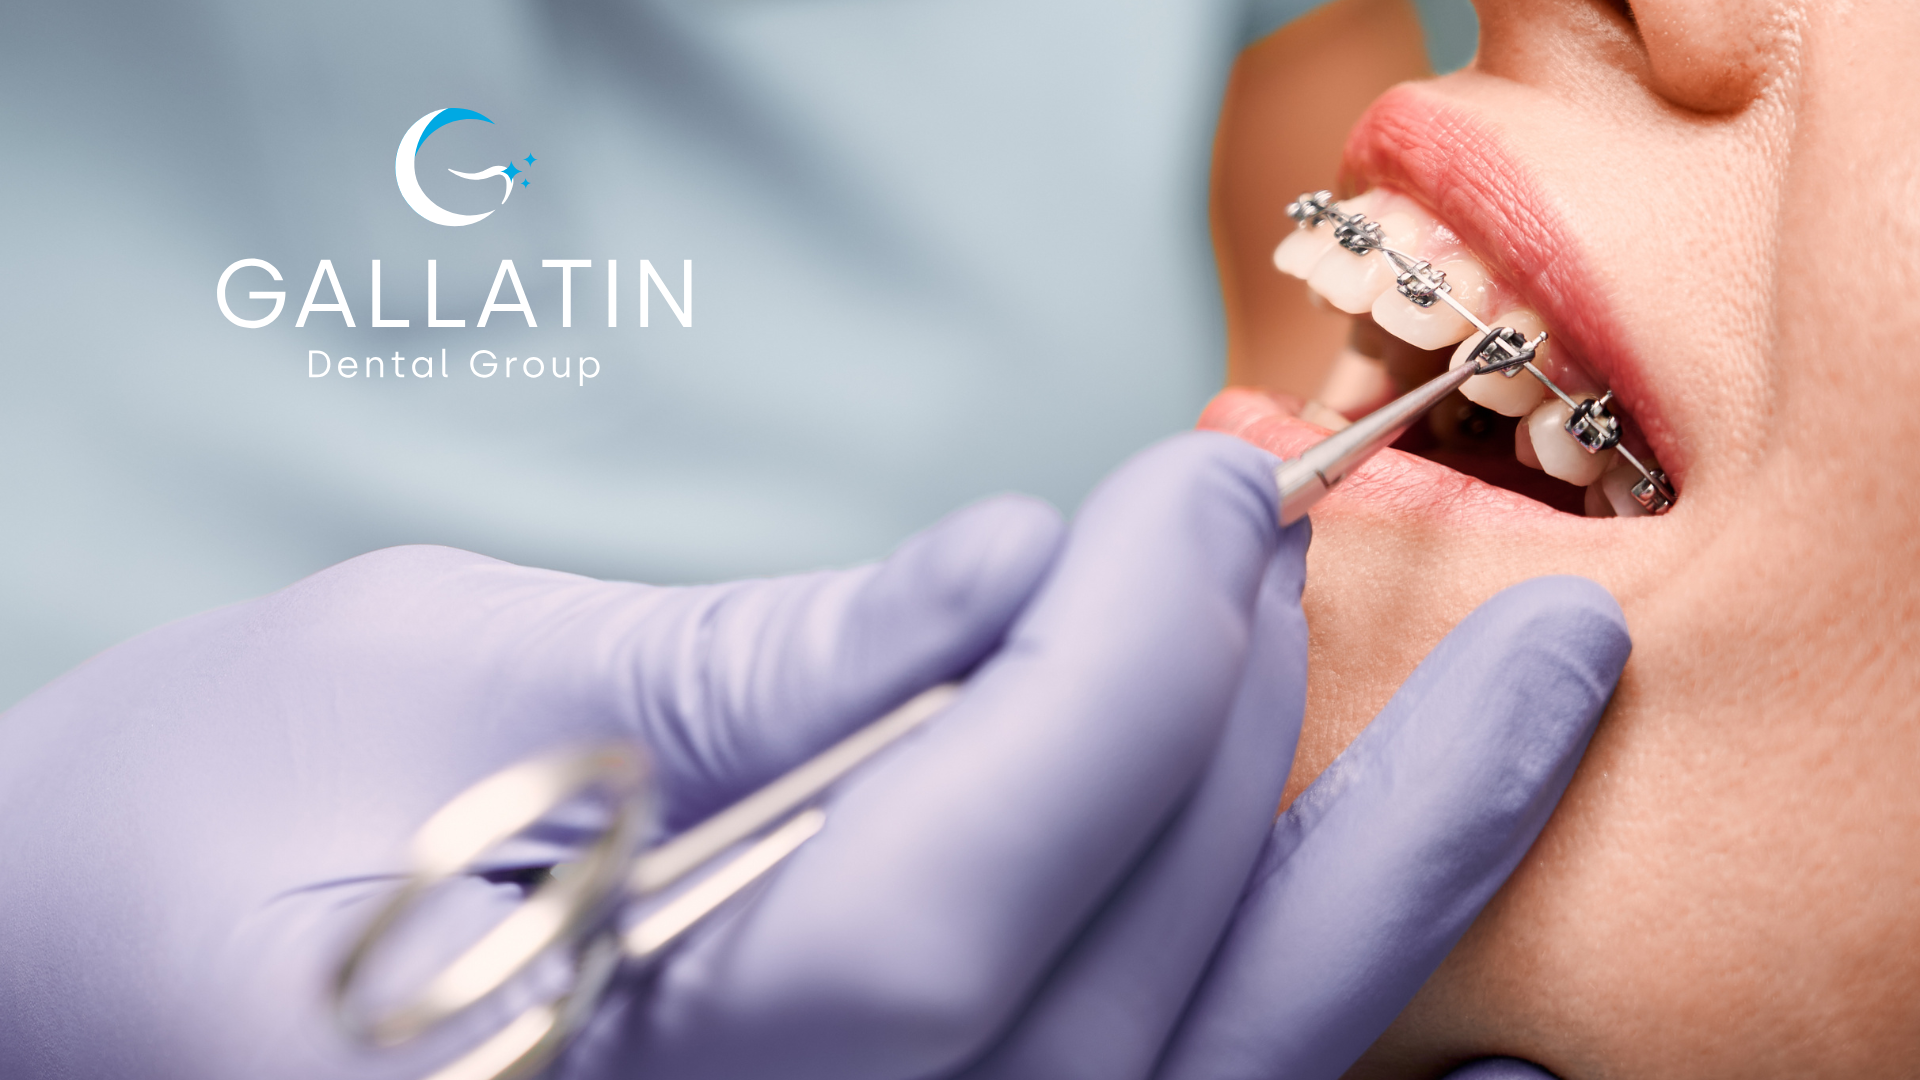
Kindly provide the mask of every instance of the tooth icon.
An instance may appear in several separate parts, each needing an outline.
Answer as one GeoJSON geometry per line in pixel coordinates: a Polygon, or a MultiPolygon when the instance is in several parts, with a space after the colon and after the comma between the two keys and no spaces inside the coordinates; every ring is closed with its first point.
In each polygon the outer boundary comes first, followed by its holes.
{"type": "Polygon", "coordinates": [[[500,176],[505,182],[505,191],[501,200],[502,206],[506,202],[514,186],[512,176],[508,175],[509,165],[499,165],[478,172],[470,173],[464,173],[457,170],[447,170],[454,175],[468,180],[483,180],[491,177],[500,176]]]}

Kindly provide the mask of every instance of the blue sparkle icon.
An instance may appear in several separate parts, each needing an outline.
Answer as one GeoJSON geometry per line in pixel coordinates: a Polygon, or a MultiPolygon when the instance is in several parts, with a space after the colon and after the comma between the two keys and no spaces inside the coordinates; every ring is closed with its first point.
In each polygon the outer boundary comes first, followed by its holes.
{"type": "Polygon", "coordinates": [[[529,155],[524,159],[529,166],[533,165],[537,159],[532,156],[533,155],[529,155]]]}
{"type": "Polygon", "coordinates": [[[504,175],[511,179],[516,176],[522,171],[510,163],[504,170],[504,175]]]}
{"type": "Polygon", "coordinates": [[[526,187],[531,183],[527,180],[521,180],[520,182],[521,186],[526,187]]]}

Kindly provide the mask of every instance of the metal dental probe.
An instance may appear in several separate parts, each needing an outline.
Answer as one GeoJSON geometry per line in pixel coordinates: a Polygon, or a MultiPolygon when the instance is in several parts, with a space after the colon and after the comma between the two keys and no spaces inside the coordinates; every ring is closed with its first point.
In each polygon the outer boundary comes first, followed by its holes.
{"type": "MultiPolygon", "coordinates": [[[[1299,457],[1285,461],[1274,472],[1281,496],[1280,519],[1283,526],[1300,521],[1316,503],[1351,472],[1394,441],[1412,423],[1472,377],[1501,369],[1498,365],[1485,365],[1476,360],[1459,365],[1383,406],[1304,451],[1299,457]]],[[[1532,356],[1538,341],[1525,347],[1523,356],[1532,356]]]]}
{"type": "Polygon", "coordinates": [[[1652,514],[1665,513],[1677,498],[1664,472],[1641,461],[1621,444],[1621,423],[1608,407],[1612,391],[1595,400],[1575,401],[1532,362],[1538,347],[1548,339],[1544,331],[1530,342],[1511,327],[1490,327],[1452,296],[1444,275],[1427,262],[1385,246],[1382,226],[1359,214],[1346,214],[1335,208],[1330,192],[1303,193],[1286,211],[1303,228],[1333,221],[1336,243],[1359,257],[1377,251],[1395,265],[1396,291],[1421,308],[1439,301],[1447,304],[1484,335],[1465,362],[1308,449],[1300,458],[1285,463],[1275,472],[1282,496],[1281,524],[1291,525],[1345,476],[1391,442],[1417,418],[1473,376],[1498,372],[1510,378],[1525,370],[1572,410],[1564,428],[1588,454],[1614,449],[1643,477],[1632,487],[1631,496],[1652,514]]]}

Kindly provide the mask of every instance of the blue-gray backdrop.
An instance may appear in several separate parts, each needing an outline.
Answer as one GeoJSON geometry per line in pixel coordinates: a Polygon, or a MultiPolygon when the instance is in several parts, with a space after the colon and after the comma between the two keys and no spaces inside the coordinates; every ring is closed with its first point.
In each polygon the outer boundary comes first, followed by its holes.
{"type": "MultiPolygon", "coordinates": [[[[1188,425],[1221,378],[1222,329],[1205,219],[1209,144],[1225,74],[1237,51],[1314,0],[678,0],[282,5],[199,3],[8,5],[0,38],[0,127],[8,177],[0,220],[0,708],[114,641],[183,615],[272,590],[333,562],[388,544],[434,542],[586,574],[669,582],[783,571],[864,560],[968,499],[1017,488],[1069,506],[1130,450],[1188,425]],[[485,113],[434,133],[417,160],[423,188],[450,209],[493,216],[458,229],[423,221],[395,189],[394,150],[415,119],[444,106],[485,113]],[[448,355],[448,378],[311,376],[308,349],[339,357],[448,355]],[[242,270],[228,289],[238,316],[265,314],[252,290],[284,289],[288,310],[263,330],[233,326],[214,301],[222,268],[247,257],[270,261],[287,280],[242,270]],[[683,260],[694,261],[693,327],[683,328],[654,292],[648,328],[638,326],[642,259],[680,296],[683,260]],[[474,377],[466,359],[481,348],[505,356],[567,357],[573,378],[474,377]],[[540,326],[511,313],[474,325],[500,260],[513,259],[540,326]],[[294,321],[320,259],[334,264],[357,327],[331,311],[294,321]],[[576,259],[572,328],[560,327],[560,275],[541,260],[576,259]],[[524,185],[498,207],[505,181],[451,177],[512,160],[524,185]],[[384,316],[410,327],[370,327],[370,263],[381,260],[384,316]],[[620,326],[606,327],[606,260],[620,262],[620,326]],[[437,262],[439,314],[465,328],[427,326],[427,260],[437,262]],[[600,374],[582,387],[578,359],[590,354],[600,374]]],[[[1424,0],[1437,64],[1453,67],[1473,48],[1466,0],[1424,0]]]]}

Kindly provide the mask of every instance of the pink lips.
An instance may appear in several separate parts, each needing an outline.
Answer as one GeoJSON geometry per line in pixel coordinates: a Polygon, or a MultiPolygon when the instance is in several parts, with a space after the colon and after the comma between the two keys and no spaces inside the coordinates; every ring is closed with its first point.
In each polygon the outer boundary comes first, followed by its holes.
{"type": "Polygon", "coordinates": [[[1552,327],[1557,350],[1605,381],[1670,474],[1682,477],[1687,463],[1670,440],[1661,439],[1664,418],[1642,363],[1622,339],[1602,288],[1587,268],[1574,234],[1557,211],[1555,203],[1492,124],[1416,83],[1393,88],[1374,102],[1349,135],[1343,167],[1356,189],[1381,184],[1404,192],[1424,203],[1464,240],[1493,273],[1504,279],[1552,327]]]}

